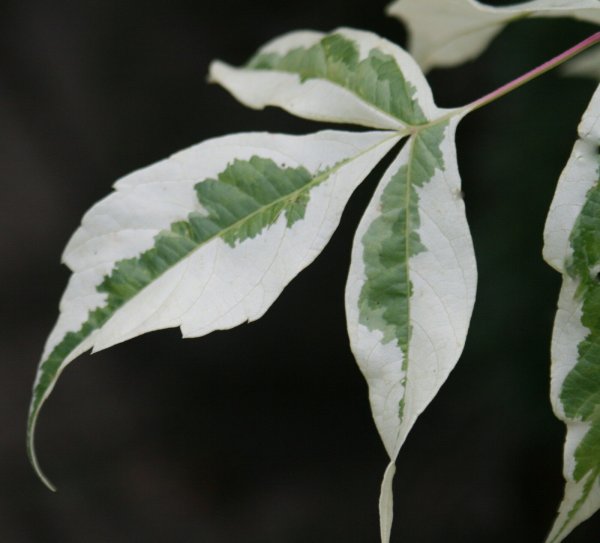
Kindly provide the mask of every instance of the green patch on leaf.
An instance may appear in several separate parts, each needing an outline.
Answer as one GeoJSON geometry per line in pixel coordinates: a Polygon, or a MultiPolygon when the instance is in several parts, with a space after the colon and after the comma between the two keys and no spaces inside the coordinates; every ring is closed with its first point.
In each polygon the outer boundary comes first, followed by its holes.
{"type": "Polygon", "coordinates": [[[395,340],[406,356],[410,337],[410,300],[412,288],[410,280],[409,260],[413,256],[425,250],[417,232],[420,226],[419,205],[416,187],[423,187],[433,176],[436,169],[443,170],[444,164],[440,147],[446,125],[435,125],[418,133],[406,143],[410,146],[408,160],[391,179],[383,191],[380,202],[381,214],[371,225],[363,237],[364,256],[366,279],[359,299],[361,322],[371,330],[379,330],[384,333],[383,343],[395,340]]]}
{"type": "MultiPolygon", "coordinates": [[[[383,332],[383,344],[394,340],[404,355],[403,370],[407,371],[409,360],[409,347],[411,332],[410,302],[412,294],[412,284],[410,278],[410,258],[428,249],[421,242],[418,232],[420,226],[419,199],[416,187],[422,187],[431,180],[436,169],[444,170],[443,154],[440,147],[443,140],[446,124],[440,124],[420,131],[407,142],[409,149],[407,162],[393,176],[383,191],[380,201],[381,213],[371,224],[362,239],[366,279],[359,297],[360,323],[371,329],[383,332]]],[[[404,405],[400,405],[400,418],[404,405]]]]}
{"type": "Polygon", "coordinates": [[[572,259],[567,268],[569,275],[580,282],[576,296],[580,298],[582,303],[581,323],[590,332],[578,346],[578,360],[566,377],[563,384],[560,397],[565,413],[571,419],[590,423],[590,428],[575,451],[575,467],[573,475],[575,481],[580,481],[587,476],[591,477],[591,481],[585,485],[589,493],[595,480],[600,476],[600,274],[600,180],[587,194],[585,203],[578,217],[570,237],[573,252],[572,259]]]}
{"type": "Polygon", "coordinates": [[[373,48],[362,62],[359,57],[359,49],[355,42],[339,34],[333,34],[325,37],[310,48],[296,48],[283,55],[272,53],[259,53],[248,62],[247,68],[258,70],[274,70],[298,74],[303,82],[312,79],[322,79],[338,85],[352,92],[365,101],[382,111],[412,126],[422,125],[428,121],[414,96],[417,89],[407,81],[393,57],[373,48]]]}
{"type": "Polygon", "coordinates": [[[294,168],[280,167],[271,160],[255,156],[248,160],[236,160],[214,179],[207,179],[195,185],[198,200],[205,211],[189,213],[187,220],[173,223],[169,230],[162,231],[154,238],[154,246],[136,257],[122,260],[116,263],[111,273],[105,276],[96,290],[106,295],[105,305],[89,312],[88,317],[79,330],[67,333],[41,365],[38,380],[34,389],[29,422],[30,433],[38,411],[48,390],[52,385],[65,360],[71,352],[95,331],[102,327],[117,310],[160,276],[190,254],[212,240],[219,237],[231,246],[246,239],[254,237],[273,223],[284,213],[289,227],[304,217],[311,189],[325,180],[341,163],[315,175],[302,167],[294,168]]]}

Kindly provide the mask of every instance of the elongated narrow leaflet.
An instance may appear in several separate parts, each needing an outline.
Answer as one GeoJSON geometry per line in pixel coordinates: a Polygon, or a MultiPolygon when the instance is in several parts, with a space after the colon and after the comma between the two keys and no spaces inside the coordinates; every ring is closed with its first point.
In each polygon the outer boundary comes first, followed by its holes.
{"type": "Polygon", "coordinates": [[[560,178],[545,227],[544,257],[548,263],[563,275],[552,339],[552,365],[551,398],[555,414],[567,424],[563,473],[566,481],[564,497],[547,543],[559,543],[577,526],[600,508],[600,151],[600,86],[582,120],[579,129],[579,139],[560,178]]]}
{"type": "Polygon", "coordinates": [[[546,18],[569,17],[592,23],[600,24],[600,2],[596,0],[536,0],[497,7],[483,4],[475,0],[396,0],[388,6],[387,13],[404,21],[410,32],[409,49],[424,71],[437,67],[450,67],[477,57],[506,25],[514,21],[527,18],[540,17],[546,18]]]}
{"type": "Polygon", "coordinates": [[[389,540],[392,517],[391,486],[395,461],[401,446],[417,418],[434,397],[456,363],[463,348],[474,302],[476,283],[476,266],[461,193],[453,135],[459,119],[455,117],[448,122],[435,124],[413,135],[384,176],[356,232],[346,293],[348,329],[353,351],[369,385],[369,395],[374,418],[390,459],[390,464],[384,478],[380,503],[383,541],[389,540]]]}
{"type": "Polygon", "coordinates": [[[60,317],[47,342],[34,386],[28,426],[28,449],[34,467],[49,486],[39,468],[33,446],[34,431],[39,411],[66,365],[88,349],[99,350],[152,330],[180,326],[184,337],[197,337],[218,329],[226,329],[261,317],[287,284],[319,254],[335,230],[344,207],[354,189],[399,138],[391,132],[354,133],[327,131],[303,137],[265,134],[242,134],[209,140],[119,180],[115,192],[92,207],[66,247],[63,258],[73,273],[60,304],[60,317]]]}
{"type": "Polygon", "coordinates": [[[249,107],[262,108],[269,105],[281,107],[298,116],[316,120],[357,124],[376,128],[400,130],[423,124],[437,112],[428,84],[414,60],[401,48],[372,33],[344,28],[328,34],[307,31],[290,33],[267,44],[244,67],[234,68],[221,62],[211,64],[210,77],[230,91],[236,98],[249,107]]]}

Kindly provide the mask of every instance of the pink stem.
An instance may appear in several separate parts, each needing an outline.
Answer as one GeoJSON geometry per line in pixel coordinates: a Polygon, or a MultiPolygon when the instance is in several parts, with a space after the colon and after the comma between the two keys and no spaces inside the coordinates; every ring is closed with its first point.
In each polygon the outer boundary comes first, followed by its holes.
{"type": "Polygon", "coordinates": [[[600,31],[596,33],[557,56],[508,83],[469,104],[464,108],[470,112],[479,108],[501,97],[524,84],[561,64],[590,47],[600,42],[600,31]]]}

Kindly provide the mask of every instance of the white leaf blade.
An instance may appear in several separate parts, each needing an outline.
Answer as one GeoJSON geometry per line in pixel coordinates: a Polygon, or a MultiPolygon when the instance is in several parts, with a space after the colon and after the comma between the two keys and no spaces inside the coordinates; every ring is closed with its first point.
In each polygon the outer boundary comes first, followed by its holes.
{"type": "MultiPolygon", "coordinates": [[[[95,342],[96,350],[103,349],[130,338],[160,328],[180,326],[184,337],[199,337],[217,329],[229,329],[243,322],[256,320],[262,316],[279,295],[289,280],[281,282],[281,277],[292,278],[317,257],[337,226],[346,202],[358,184],[398,139],[392,135],[374,134],[369,143],[378,147],[354,160],[347,166],[343,166],[325,182],[311,190],[312,204],[307,207],[305,220],[288,227],[281,218],[260,236],[233,247],[222,241],[215,242],[210,256],[199,252],[172,269],[133,300],[104,326],[95,342]],[[139,321],[140,307],[157,306],[152,320],[139,321]],[[241,288],[237,279],[240,269],[244,269],[245,281],[255,285],[253,289],[241,288]],[[195,284],[202,284],[202,294],[190,304],[190,296],[195,284]],[[198,269],[206,270],[206,276],[199,278],[196,273],[198,269]],[[319,225],[313,230],[307,233],[307,225],[319,225]]],[[[324,146],[324,140],[316,140],[312,149],[303,148],[303,158],[317,166],[317,146],[324,146]]],[[[349,139],[361,140],[349,134],[349,139]]]]}
{"type": "Polygon", "coordinates": [[[258,318],[264,313],[288,282],[317,256],[336,229],[344,206],[356,186],[399,138],[395,133],[377,132],[356,133],[327,131],[308,136],[290,136],[267,134],[242,134],[213,139],[181,152],[168,159],[130,175],[115,184],[116,191],[93,207],[85,216],[82,226],[72,237],[63,258],[74,270],[61,305],[62,312],[46,345],[34,387],[28,427],[28,448],[32,463],[44,481],[50,486],[39,469],[33,446],[33,434],[39,411],[66,365],[88,349],[102,349],[144,332],[179,325],[186,336],[196,336],[258,318]],[[221,217],[233,216],[231,225],[200,241],[197,248],[189,243],[197,224],[206,230],[218,225],[221,217]],[[149,232],[142,240],[119,239],[120,229],[149,232]],[[139,214],[133,204],[147,195],[153,203],[139,214]],[[168,198],[170,186],[177,188],[174,200],[168,198]],[[154,198],[157,190],[166,192],[163,198],[154,198]],[[237,180],[236,167],[246,176],[237,180]],[[250,203],[259,211],[245,212],[250,203]],[[273,191],[286,189],[282,197],[273,191]]]}
{"type": "Polygon", "coordinates": [[[403,49],[372,33],[346,28],[340,28],[328,34],[304,31],[287,34],[262,48],[246,67],[234,68],[221,62],[214,62],[210,69],[210,79],[220,84],[247,106],[259,109],[269,105],[280,107],[295,115],[314,120],[334,122],[353,123],[374,128],[400,130],[423,121],[437,111],[428,85],[416,63],[403,49]]]}
{"type": "Polygon", "coordinates": [[[387,13],[405,22],[410,32],[409,49],[423,70],[427,71],[435,67],[450,67],[475,58],[483,51],[494,37],[509,23],[515,20],[532,17],[552,18],[561,17],[569,17],[588,22],[600,24],[600,3],[596,0],[535,0],[518,4],[495,7],[482,4],[474,0],[397,0],[388,6],[387,13]]]}
{"type": "Polygon", "coordinates": [[[512,14],[507,13],[503,15],[490,6],[485,6],[470,0],[400,0],[389,5],[386,11],[388,15],[393,16],[405,22],[409,31],[409,49],[423,70],[427,71],[435,67],[449,67],[476,57],[501,29],[501,25],[509,20],[512,14]]]}
{"type": "Polygon", "coordinates": [[[352,349],[369,386],[369,395],[374,419],[391,461],[385,476],[380,500],[383,541],[388,541],[392,515],[391,479],[393,475],[392,466],[407,435],[416,420],[437,393],[458,360],[463,348],[475,298],[476,272],[474,254],[461,195],[453,133],[459,120],[455,116],[447,123],[441,123],[412,136],[385,174],[356,232],[346,293],[346,312],[352,349]]]}
{"type": "Polygon", "coordinates": [[[600,86],[591,101],[579,127],[579,139],[560,178],[547,220],[544,235],[544,259],[564,276],[553,331],[551,351],[551,399],[555,415],[566,423],[567,429],[563,459],[563,473],[565,480],[565,491],[558,515],[547,541],[551,543],[559,543],[575,528],[600,508],[600,458],[597,453],[600,447],[600,359],[595,353],[599,340],[596,322],[600,310],[595,302],[598,288],[596,276],[600,268],[596,253],[600,226],[597,221],[596,203],[600,182],[600,86]]]}

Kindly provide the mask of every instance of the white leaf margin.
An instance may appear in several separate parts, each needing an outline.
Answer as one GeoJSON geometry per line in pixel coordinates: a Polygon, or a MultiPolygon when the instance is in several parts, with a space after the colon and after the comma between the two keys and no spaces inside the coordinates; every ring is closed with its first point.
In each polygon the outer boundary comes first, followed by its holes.
{"type": "Polygon", "coordinates": [[[563,275],[563,282],[559,297],[551,344],[551,379],[550,396],[554,412],[559,419],[565,422],[567,429],[563,457],[563,475],[565,479],[565,493],[552,529],[546,543],[559,543],[576,527],[600,508],[600,481],[594,485],[586,502],[572,513],[582,495],[587,477],[576,483],[573,476],[575,468],[575,451],[590,427],[589,423],[568,419],[560,400],[560,394],[565,379],[579,359],[578,346],[589,334],[589,330],[581,324],[582,304],[576,297],[578,282],[567,275],[565,265],[572,253],[569,238],[586,199],[587,192],[598,182],[598,146],[600,142],[600,87],[598,87],[583,117],[578,129],[579,138],[560,177],[545,226],[543,257],[549,264],[563,275]]]}
{"type": "Polygon", "coordinates": [[[392,483],[398,454],[408,434],[418,417],[433,399],[455,366],[463,350],[475,300],[477,277],[475,257],[463,201],[454,138],[456,128],[462,117],[456,115],[449,120],[441,147],[445,168],[444,172],[436,170],[431,180],[423,188],[415,187],[418,194],[421,225],[418,231],[421,241],[428,250],[411,257],[409,262],[413,293],[411,297],[411,315],[412,335],[409,346],[410,360],[406,376],[402,369],[403,352],[392,342],[383,344],[381,331],[371,331],[361,323],[358,303],[365,280],[362,239],[372,222],[381,215],[379,207],[383,192],[392,177],[408,159],[410,139],[384,175],[360,223],[355,235],[345,298],[348,332],[353,353],[368,384],[370,401],[374,419],[390,460],[383,479],[379,503],[382,543],[389,542],[393,517],[392,483]],[[400,421],[398,415],[401,398],[405,400],[404,419],[400,421]],[[401,383],[406,377],[406,391],[401,383]]]}

